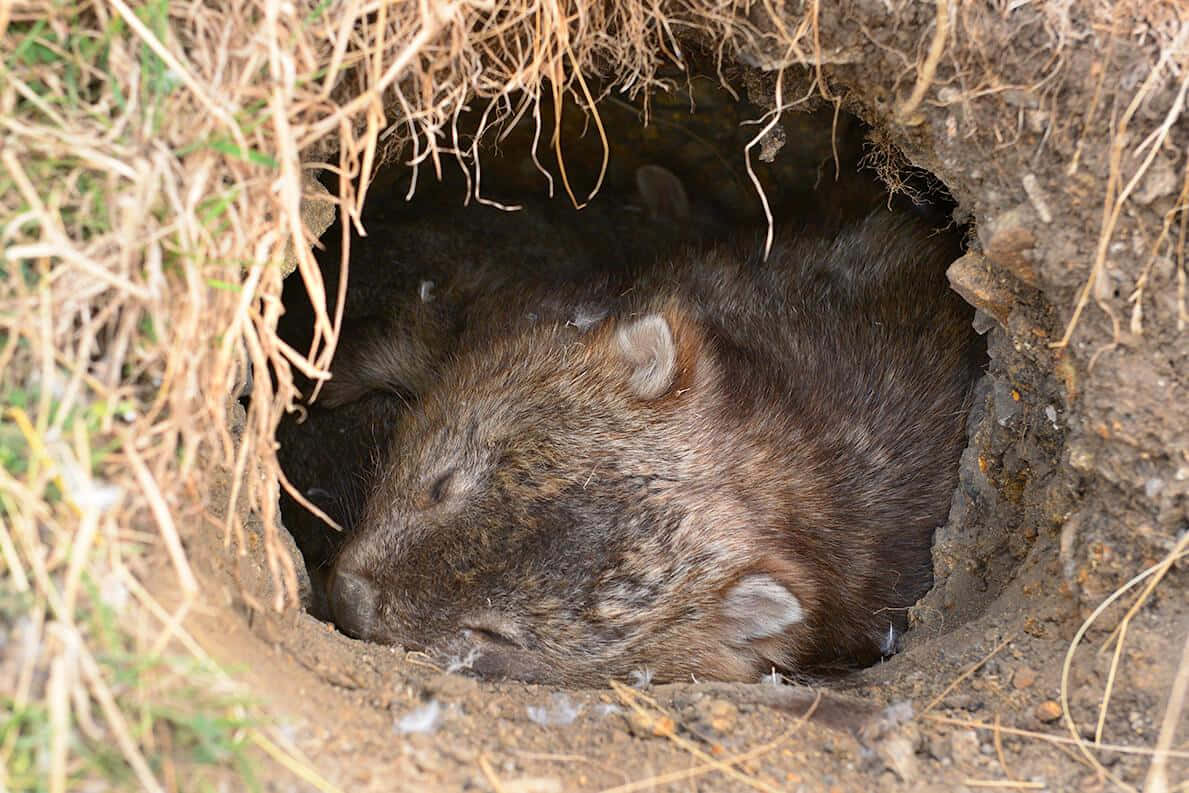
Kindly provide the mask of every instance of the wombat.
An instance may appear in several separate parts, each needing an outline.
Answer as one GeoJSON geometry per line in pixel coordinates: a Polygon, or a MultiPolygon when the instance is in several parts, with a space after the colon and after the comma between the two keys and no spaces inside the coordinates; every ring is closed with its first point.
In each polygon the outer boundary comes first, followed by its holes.
{"type": "MultiPolygon", "coordinates": [[[[828,238],[784,233],[764,263],[752,239],[635,268],[625,276],[558,292],[499,289],[489,299],[513,318],[476,331],[435,372],[391,432],[391,451],[331,575],[329,601],[337,627],[352,636],[453,657],[481,675],[576,686],[647,672],[654,679],[752,680],[775,669],[798,673],[870,663],[892,652],[907,610],[931,585],[931,536],[947,515],[978,358],[970,308],[946,287],[945,268],[960,252],[956,235],[937,233],[918,218],[879,210],[828,238]],[[551,311],[532,310],[550,297],[551,311]]],[[[350,360],[353,367],[372,356],[378,381],[384,382],[383,344],[372,341],[350,360]]]]}

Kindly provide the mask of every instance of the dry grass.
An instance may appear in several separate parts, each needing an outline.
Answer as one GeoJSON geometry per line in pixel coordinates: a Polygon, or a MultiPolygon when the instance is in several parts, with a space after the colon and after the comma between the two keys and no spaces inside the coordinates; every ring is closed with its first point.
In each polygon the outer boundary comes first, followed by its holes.
{"type": "MultiPolygon", "coordinates": [[[[1110,146],[1108,179],[1104,193],[1103,217],[1098,242],[1089,276],[1079,293],[1072,316],[1061,339],[1052,345],[1058,347],[1067,346],[1092,295],[1097,304],[1110,318],[1114,330],[1112,346],[1119,341],[1120,320],[1106,299],[1107,287],[1103,272],[1107,259],[1109,247],[1129,198],[1135,191],[1169,138],[1172,128],[1184,116],[1186,95],[1189,90],[1189,21],[1176,30],[1176,36],[1162,48],[1159,58],[1123,111],[1115,127],[1110,146]],[[1128,152],[1130,125],[1139,109],[1155,90],[1171,81],[1176,85],[1174,97],[1163,118],[1135,148],[1128,152]],[[1124,183],[1124,167],[1127,160],[1134,164],[1129,176],[1124,183]]],[[[1142,295],[1145,279],[1141,274],[1134,295],[1133,326],[1143,332],[1138,312],[1142,312],[1142,295]]],[[[1182,203],[1168,215],[1169,224],[1175,214],[1182,214],[1182,228],[1188,221],[1184,219],[1185,208],[1182,203]]],[[[1178,250],[1178,258],[1183,260],[1183,243],[1178,250]]],[[[1189,176],[1189,162],[1185,171],[1189,176]]],[[[1160,247],[1158,242],[1153,257],[1160,247]]]]}
{"type": "MultiPolygon", "coordinates": [[[[811,2],[803,14],[771,15],[769,4],[688,3],[442,0],[393,3],[340,0],[295,5],[266,0],[206,4],[154,2],[18,3],[0,1],[3,71],[0,77],[0,192],[3,283],[0,287],[0,371],[4,371],[4,420],[0,425],[0,618],[13,648],[0,663],[0,697],[8,714],[0,732],[0,788],[63,791],[96,781],[171,791],[199,765],[214,775],[248,773],[250,757],[270,757],[311,785],[331,789],[251,723],[251,708],[180,627],[203,586],[183,547],[188,532],[202,530],[203,483],[216,471],[231,473],[225,543],[244,548],[243,505],[261,516],[278,609],[297,592],[293,568],[276,540],[278,487],[287,485],[277,465],[273,430],[299,397],[292,372],[325,379],[342,315],[343,293],[327,295],[301,220],[302,172],[317,161],[345,176],[336,206],[345,223],[358,223],[373,166],[399,155],[416,171],[462,165],[479,199],[479,147],[526,113],[537,121],[539,144],[556,155],[558,180],[577,205],[591,195],[569,183],[557,129],[539,129],[543,102],[559,111],[567,95],[589,112],[612,89],[647,98],[662,63],[687,68],[682,42],[702,41],[720,69],[737,57],[780,70],[798,64],[816,66],[815,91],[834,99],[821,65],[844,57],[821,49],[824,8],[811,2]],[[312,348],[295,351],[275,336],[287,248],[318,312],[312,348]],[[184,598],[172,614],[153,601],[142,580],[161,563],[171,568],[184,598]],[[277,377],[254,377],[244,430],[232,435],[227,410],[249,366],[277,377]],[[478,129],[459,131],[466,107],[482,109],[478,129]],[[147,707],[156,701],[178,705],[165,713],[147,707]]],[[[1148,34],[1164,42],[1166,57],[1134,96],[1136,105],[1170,79],[1182,80],[1176,104],[1129,150],[1122,140],[1135,108],[1121,116],[1102,233],[1105,247],[1128,194],[1180,116],[1186,83],[1183,35],[1155,16],[1148,34]],[[1120,190],[1126,157],[1140,160],[1120,190]]],[[[936,88],[956,85],[970,71],[949,61],[948,41],[964,29],[952,3],[937,1],[937,23],[922,33],[920,53],[904,53],[902,120],[928,109],[936,88]]],[[[1157,244],[1176,244],[1184,307],[1184,223],[1171,235],[1172,215],[1157,244]]],[[[1051,28],[1057,73],[1069,23],[1054,10],[1051,28]]],[[[735,759],[704,758],[697,771],[733,774],[735,759]]],[[[1103,262],[1098,256],[1077,307],[1085,306],[1103,262]]],[[[778,83],[773,105],[790,104],[778,83]]]]}
{"type": "MultiPolygon", "coordinates": [[[[274,607],[293,600],[297,589],[292,563],[276,541],[278,486],[287,486],[275,459],[274,427],[299,398],[291,372],[324,379],[341,317],[342,295],[327,295],[301,221],[301,178],[309,157],[330,157],[344,180],[337,211],[357,223],[371,169],[385,155],[404,150],[414,168],[440,169],[451,159],[478,175],[474,149],[490,127],[570,93],[588,108],[596,101],[587,82],[611,63],[631,92],[647,91],[660,60],[674,56],[673,20],[659,23],[639,6],[533,3],[494,11],[490,4],[465,2],[284,4],[267,0],[204,5],[113,1],[74,5],[0,3],[5,65],[0,90],[0,193],[5,219],[0,364],[5,372],[0,548],[5,584],[33,651],[4,669],[4,699],[15,715],[4,727],[5,787],[25,786],[17,771],[29,763],[50,768],[48,788],[56,792],[106,770],[79,762],[71,725],[95,722],[83,746],[116,746],[123,765],[146,790],[170,788],[170,751],[132,715],[144,703],[138,686],[112,684],[121,669],[106,667],[91,654],[99,628],[80,616],[99,592],[128,590],[163,551],[184,596],[176,613],[155,615],[120,602],[120,627],[133,639],[164,624],[167,644],[201,589],[182,544],[205,510],[200,484],[218,469],[232,475],[225,534],[228,547],[244,548],[241,502],[263,518],[267,562],[279,583],[274,607]],[[296,268],[318,311],[312,348],[292,350],[275,336],[286,249],[297,251],[296,268]],[[244,430],[233,438],[226,411],[249,366],[277,377],[255,376],[244,430]],[[470,149],[461,145],[456,122],[467,102],[488,103],[470,149]],[[41,722],[20,721],[29,707],[45,714],[41,722]]],[[[715,34],[746,28],[727,15],[694,23],[715,34]]]]}
{"type": "MultiPolygon", "coordinates": [[[[1142,786],[1143,793],[1162,793],[1174,789],[1168,776],[1169,760],[1189,761],[1189,752],[1173,748],[1173,739],[1186,699],[1185,689],[1189,682],[1189,635],[1179,663],[1171,667],[1177,670],[1155,746],[1151,747],[1103,742],[1102,736],[1129,624],[1174,565],[1189,555],[1189,534],[1185,534],[1171,551],[1158,563],[1149,567],[1119,587],[1099,604],[1084,621],[1069,644],[1061,669],[1060,688],[1061,720],[1070,732],[1068,736],[1001,726],[998,715],[994,724],[944,716],[931,713],[953,691],[1011,642],[1014,636],[1005,638],[983,657],[966,667],[935,696],[921,712],[921,717],[937,724],[987,731],[993,734],[1001,767],[1008,772],[999,736],[1007,734],[1046,743],[1058,748],[1075,747],[1078,753],[1068,752],[1071,759],[1081,762],[1096,776],[1099,786],[1109,782],[1113,789],[1135,793],[1142,790],[1107,767],[1100,759],[1100,755],[1123,754],[1143,755],[1149,758],[1148,772],[1142,786]],[[1119,617],[1114,629],[1103,643],[1101,651],[1113,644],[1114,650],[1108,676],[1103,687],[1093,741],[1083,737],[1083,725],[1077,724],[1070,707],[1069,696],[1071,675],[1077,652],[1090,628],[1132,589],[1147,582],[1126,611],[1119,617]]],[[[988,784],[1011,785],[1011,781],[988,784]]]]}

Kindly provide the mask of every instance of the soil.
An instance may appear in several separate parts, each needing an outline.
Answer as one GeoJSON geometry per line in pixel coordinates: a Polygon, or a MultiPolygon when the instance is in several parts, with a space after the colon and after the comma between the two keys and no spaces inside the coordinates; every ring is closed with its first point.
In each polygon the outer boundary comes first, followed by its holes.
{"type": "MultiPolygon", "coordinates": [[[[271,611],[269,573],[261,553],[230,557],[211,532],[196,532],[187,543],[196,569],[204,569],[213,610],[192,619],[193,633],[282,719],[284,741],[342,790],[821,790],[1105,789],[1142,786],[1189,624],[1185,566],[1174,566],[1129,623],[1116,670],[1111,634],[1139,586],[1094,622],[1073,657],[1065,690],[1075,731],[1093,743],[1102,710],[1101,745],[1082,752],[1061,714],[1062,666],[1079,626],[1117,588],[1167,556],[1189,527],[1189,336],[1178,324],[1177,259],[1162,248],[1148,256],[1180,188],[1189,133],[1182,121],[1118,219],[1100,283],[1067,346],[1061,340],[1094,258],[1102,221],[1111,127],[1159,56],[1150,39],[1119,37],[1111,48],[1076,8],[1055,22],[1047,4],[1026,4],[1005,15],[966,9],[927,100],[907,124],[888,123],[917,76],[905,54],[927,46],[934,6],[916,3],[892,15],[883,3],[858,2],[821,18],[822,50],[835,54],[826,75],[843,115],[819,96],[786,113],[758,171],[779,217],[851,210],[883,197],[871,174],[854,177],[859,158],[887,166],[889,151],[940,179],[955,199],[954,218],[970,224],[970,252],[950,272],[955,288],[978,307],[989,355],[947,524],[935,535],[935,587],[914,609],[903,653],[824,688],[699,683],[578,690],[478,681],[397,649],[354,642],[320,619],[319,576],[339,539],[293,503],[283,503],[284,522],[305,554],[314,581],[306,610],[271,611]],[[1132,296],[1143,274],[1142,325],[1132,322],[1132,296]],[[843,187],[833,188],[836,151],[843,187]]],[[[522,129],[483,165],[484,194],[526,204],[521,212],[461,205],[464,188],[451,180],[435,185],[423,169],[414,202],[404,204],[409,174],[392,167],[372,185],[368,232],[353,254],[346,315],[365,316],[420,283],[432,256],[512,256],[544,268],[581,250],[595,262],[626,256],[662,255],[675,244],[703,242],[742,224],[762,235],[762,213],[743,168],[742,149],[774,95],[774,74],[741,64],[725,71],[746,102],[700,78],[654,100],[649,128],[621,103],[604,103],[612,163],[601,196],[579,215],[564,196],[542,198],[542,179],[521,154],[522,129]],[[630,175],[645,163],[663,164],[683,178],[704,230],[655,226],[640,209],[630,175]]],[[[335,412],[314,408],[279,431],[287,472],[295,485],[348,526],[379,438],[401,404],[380,396],[335,412]]],[[[576,112],[567,116],[567,169],[574,184],[593,185],[602,152],[576,112]]],[[[1167,80],[1137,113],[1133,148],[1165,114],[1177,87],[1167,80]]],[[[1189,779],[1188,714],[1167,772],[1173,788],[1189,779]]],[[[286,333],[299,344],[304,316],[298,289],[286,292],[286,333]]],[[[785,102],[807,95],[814,74],[786,72],[785,102]]],[[[335,226],[320,257],[333,282],[337,260],[335,226]]],[[[742,61],[762,66],[778,55],[758,49],[742,61]]],[[[928,193],[936,188],[918,173],[907,186],[928,193]]],[[[278,775],[268,789],[305,789],[278,775]]]]}

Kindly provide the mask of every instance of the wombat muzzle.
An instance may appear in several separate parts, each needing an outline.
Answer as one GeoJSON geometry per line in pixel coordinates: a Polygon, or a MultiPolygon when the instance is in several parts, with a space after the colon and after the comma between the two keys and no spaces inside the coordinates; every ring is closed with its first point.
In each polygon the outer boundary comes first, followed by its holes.
{"type": "Polygon", "coordinates": [[[355,574],[344,572],[336,572],[329,583],[329,602],[335,625],[345,634],[358,639],[367,639],[373,634],[378,592],[376,586],[368,579],[355,574]]]}

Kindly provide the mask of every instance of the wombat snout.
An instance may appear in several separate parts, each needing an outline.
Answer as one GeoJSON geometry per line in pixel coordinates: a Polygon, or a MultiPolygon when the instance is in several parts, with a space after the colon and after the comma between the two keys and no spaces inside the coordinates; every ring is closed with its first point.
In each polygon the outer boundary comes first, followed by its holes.
{"type": "Polygon", "coordinates": [[[336,626],[344,633],[354,638],[366,640],[372,638],[376,622],[376,610],[378,599],[378,590],[374,582],[363,575],[336,569],[328,583],[328,597],[336,626]]]}

